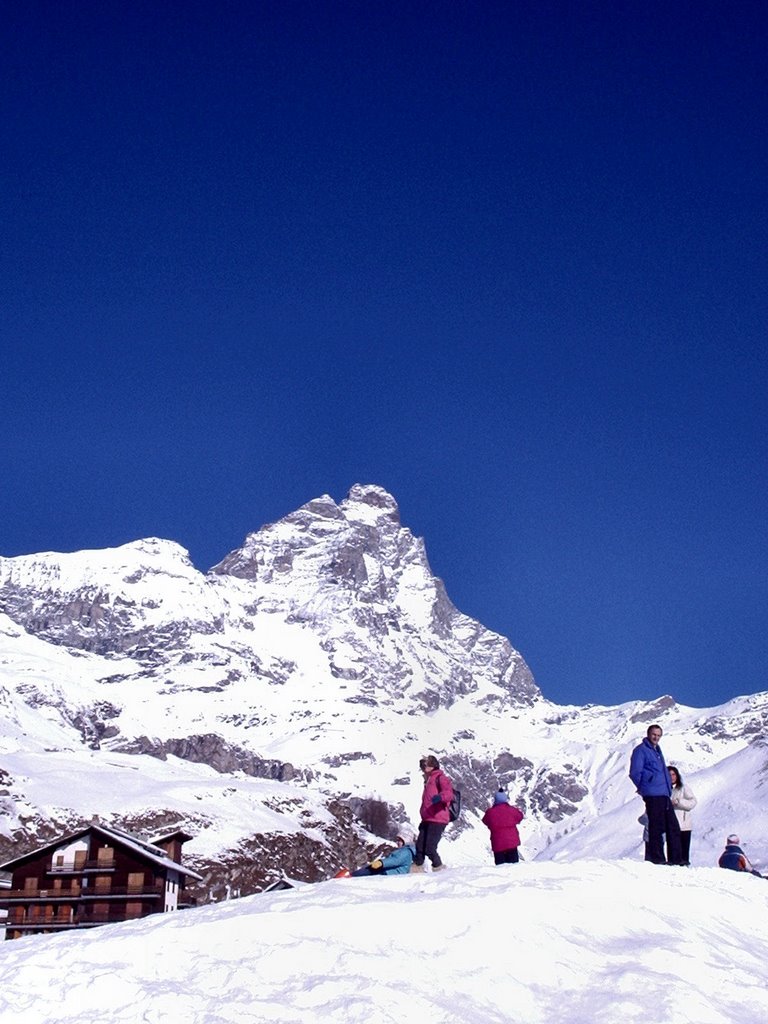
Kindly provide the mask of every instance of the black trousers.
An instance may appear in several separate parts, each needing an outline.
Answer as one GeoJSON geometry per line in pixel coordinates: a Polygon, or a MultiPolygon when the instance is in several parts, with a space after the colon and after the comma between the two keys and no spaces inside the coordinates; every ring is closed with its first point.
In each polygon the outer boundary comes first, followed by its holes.
{"type": "Polygon", "coordinates": [[[690,854],[691,834],[691,830],[680,830],[681,844],[681,863],[685,865],[690,865],[690,854]]]}
{"type": "Polygon", "coordinates": [[[519,859],[518,848],[512,848],[504,851],[494,852],[494,860],[496,865],[507,863],[518,863],[519,859]]]}
{"type": "Polygon", "coordinates": [[[645,796],[644,800],[648,819],[648,842],[646,848],[646,859],[658,864],[668,863],[678,865],[682,863],[681,835],[679,825],[675,811],[668,796],[645,796]],[[664,855],[663,837],[666,833],[667,847],[667,856],[664,855]]]}
{"type": "Polygon", "coordinates": [[[446,826],[439,823],[421,821],[416,842],[416,855],[413,862],[417,865],[423,865],[425,858],[429,859],[434,867],[440,866],[442,862],[437,852],[437,847],[446,826]]]}

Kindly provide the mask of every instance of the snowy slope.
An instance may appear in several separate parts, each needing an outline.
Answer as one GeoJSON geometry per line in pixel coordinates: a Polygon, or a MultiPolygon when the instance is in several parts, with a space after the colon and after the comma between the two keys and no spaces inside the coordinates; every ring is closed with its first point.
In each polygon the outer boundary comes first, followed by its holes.
{"type": "Polygon", "coordinates": [[[768,1018],[768,881],[714,868],[668,868],[629,862],[580,859],[569,864],[542,863],[453,869],[443,874],[331,881],[84,932],[30,937],[5,943],[0,961],[0,1021],[4,1024],[61,1024],[137,1022],[148,1024],[316,1024],[333,1020],[336,1024],[510,1024],[647,1024],[763,1024],[768,1018]]]}

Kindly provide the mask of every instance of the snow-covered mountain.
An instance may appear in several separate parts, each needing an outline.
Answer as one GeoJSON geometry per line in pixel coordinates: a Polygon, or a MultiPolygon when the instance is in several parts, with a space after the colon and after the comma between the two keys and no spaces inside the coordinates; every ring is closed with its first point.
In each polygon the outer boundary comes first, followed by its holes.
{"type": "Polygon", "coordinates": [[[626,775],[629,752],[653,720],[663,724],[666,759],[677,764],[700,798],[693,857],[710,864],[727,831],[747,829],[766,805],[768,693],[747,696],[709,710],[680,707],[669,697],[614,707],[561,707],[544,699],[520,653],[507,640],[458,611],[430,570],[423,542],[401,524],[395,499],[380,487],[356,485],[340,504],[325,495],[257,532],[204,575],[179,545],[149,538],[114,549],[0,558],[0,853],[4,859],[94,815],[135,830],[181,823],[197,837],[185,849],[215,897],[232,885],[252,892],[282,868],[306,878],[326,877],[417,816],[420,790],[419,756],[433,750],[464,792],[465,814],[451,829],[445,855],[457,862],[487,859],[487,833],[477,818],[501,783],[526,812],[523,836],[526,857],[566,858],[589,843],[613,856],[630,855],[640,847],[639,804],[626,775]]]}

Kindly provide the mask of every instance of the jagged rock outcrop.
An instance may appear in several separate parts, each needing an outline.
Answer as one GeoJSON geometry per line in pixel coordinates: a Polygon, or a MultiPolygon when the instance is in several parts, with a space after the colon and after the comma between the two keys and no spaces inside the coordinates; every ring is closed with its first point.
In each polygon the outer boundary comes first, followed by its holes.
{"type": "Polygon", "coordinates": [[[310,770],[298,771],[291,764],[274,759],[267,760],[257,757],[245,749],[228,744],[215,734],[207,734],[173,738],[162,741],[144,736],[113,744],[113,749],[122,753],[145,754],[163,760],[170,755],[195,763],[206,764],[221,774],[234,773],[240,771],[252,777],[287,782],[299,779],[311,780],[315,774],[310,770]]]}

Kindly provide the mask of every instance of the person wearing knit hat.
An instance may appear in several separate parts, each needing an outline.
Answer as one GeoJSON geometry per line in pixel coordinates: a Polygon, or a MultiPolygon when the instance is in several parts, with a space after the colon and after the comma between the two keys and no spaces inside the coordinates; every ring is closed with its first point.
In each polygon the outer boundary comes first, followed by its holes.
{"type": "Polygon", "coordinates": [[[725,848],[718,861],[719,867],[738,871],[745,871],[762,878],[763,876],[752,866],[741,847],[741,842],[738,834],[733,833],[728,835],[725,848]]]}
{"type": "Polygon", "coordinates": [[[516,807],[510,804],[508,794],[503,789],[499,789],[494,796],[493,805],[485,813],[482,820],[490,832],[491,846],[496,865],[519,862],[519,854],[520,838],[517,826],[523,819],[523,813],[516,807]]]}

